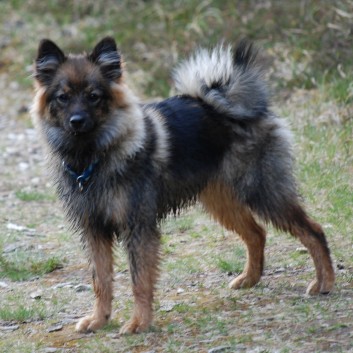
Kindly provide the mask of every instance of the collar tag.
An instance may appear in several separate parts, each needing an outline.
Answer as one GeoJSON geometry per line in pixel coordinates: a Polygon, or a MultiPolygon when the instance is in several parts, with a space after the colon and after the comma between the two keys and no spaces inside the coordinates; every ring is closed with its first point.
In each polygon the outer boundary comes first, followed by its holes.
{"type": "Polygon", "coordinates": [[[84,189],[84,184],[86,184],[89,180],[95,168],[98,163],[98,161],[96,161],[90,164],[82,173],[83,174],[78,174],[72,167],[70,164],[65,163],[63,160],[62,164],[66,172],[68,172],[72,177],[78,184],[79,191],[82,192],[84,189]]]}

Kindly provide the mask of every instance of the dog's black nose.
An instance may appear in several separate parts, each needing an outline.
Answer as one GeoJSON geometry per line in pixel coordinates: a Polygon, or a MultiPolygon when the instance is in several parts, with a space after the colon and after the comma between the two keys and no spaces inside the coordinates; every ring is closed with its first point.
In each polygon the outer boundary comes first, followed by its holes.
{"type": "Polygon", "coordinates": [[[90,131],[94,128],[94,122],[92,118],[87,111],[78,111],[78,112],[74,112],[69,118],[67,122],[66,122],[68,130],[76,135],[89,132],[90,131]]]}
{"type": "Polygon", "coordinates": [[[83,114],[76,114],[72,116],[71,116],[70,120],[70,124],[73,129],[78,130],[84,125],[86,118],[83,114]]]}

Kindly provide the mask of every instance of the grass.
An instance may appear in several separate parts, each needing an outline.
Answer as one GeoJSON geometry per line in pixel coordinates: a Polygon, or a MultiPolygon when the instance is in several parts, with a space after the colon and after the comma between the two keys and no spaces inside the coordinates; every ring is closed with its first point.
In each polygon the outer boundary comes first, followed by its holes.
{"type": "Polygon", "coordinates": [[[168,235],[178,233],[184,233],[193,229],[195,219],[194,218],[194,217],[187,215],[183,214],[177,217],[170,216],[163,224],[163,231],[165,235],[168,235]]]}
{"type": "MultiPolygon", "coordinates": [[[[71,0],[64,4],[71,11],[64,11],[60,0],[48,3],[15,1],[0,3],[4,22],[7,14],[14,11],[23,22],[11,25],[12,32],[16,33],[16,26],[21,25],[26,31],[26,38],[16,37],[15,45],[27,48],[23,57],[18,58],[10,66],[14,73],[24,69],[17,65],[31,62],[34,55],[34,48],[32,42],[36,42],[37,38],[50,36],[63,44],[65,35],[65,45],[68,49],[83,50],[92,45],[103,35],[114,35],[125,53],[129,68],[133,71],[138,68],[144,71],[143,79],[138,82],[147,97],[169,95],[170,68],[178,58],[199,45],[209,45],[220,40],[235,42],[241,37],[255,38],[268,48],[273,49],[274,44],[285,43],[292,61],[293,73],[292,79],[284,84],[288,87],[316,88],[322,85],[322,77],[325,77],[325,85],[341,101],[348,103],[353,99],[349,77],[353,64],[349,31],[352,4],[346,0],[339,0],[334,3],[328,0],[321,0],[317,2],[270,2],[266,4],[258,3],[254,0],[245,2],[228,0],[190,1],[153,1],[146,3],[142,1],[136,1],[131,5],[128,0],[117,2],[109,0],[99,3],[89,0],[84,3],[71,0]],[[73,30],[72,25],[77,25],[78,31],[73,30]],[[44,26],[37,26],[38,21],[44,26]],[[332,48],[335,54],[331,55],[332,48]]],[[[11,48],[5,46],[4,59],[10,61],[11,48]]],[[[282,55],[283,51],[279,50],[277,55],[282,55]]]]}
{"type": "Polygon", "coordinates": [[[190,274],[197,273],[201,271],[201,264],[199,260],[192,255],[188,255],[190,256],[186,256],[178,257],[175,261],[166,263],[166,269],[168,272],[172,272],[176,278],[178,278],[178,274],[182,274],[185,275],[186,273],[190,274]]]}
{"type": "Polygon", "coordinates": [[[29,257],[22,253],[21,254],[17,253],[15,258],[12,260],[7,259],[2,254],[0,257],[0,278],[7,278],[13,281],[22,281],[27,280],[36,276],[41,276],[48,273],[52,272],[63,267],[62,263],[59,259],[55,257],[51,257],[43,260],[37,260],[29,257]]]}
{"type": "Polygon", "coordinates": [[[54,201],[57,197],[53,194],[45,193],[36,191],[32,191],[20,190],[15,193],[17,198],[22,201],[28,202],[35,201],[54,201]]]}
{"type": "Polygon", "coordinates": [[[318,209],[324,216],[326,223],[330,226],[327,230],[329,234],[335,229],[335,231],[345,235],[347,239],[353,240],[352,234],[350,234],[351,220],[353,216],[353,201],[351,196],[353,193],[353,185],[350,176],[351,164],[352,166],[353,144],[351,138],[353,132],[351,124],[334,126],[323,126],[319,127],[312,125],[305,126],[301,132],[303,133],[300,143],[300,148],[305,151],[304,159],[300,169],[300,176],[301,184],[304,190],[303,194],[310,198],[311,202],[316,203],[318,209]]]}
{"type": "Polygon", "coordinates": [[[221,255],[218,256],[216,261],[217,265],[218,268],[223,272],[231,274],[237,273],[241,273],[245,264],[245,250],[244,246],[240,246],[242,247],[235,247],[232,251],[228,252],[223,251],[221,255]]]}
{"type": "Polygon", "coordinates": [[[0,308],[0,319],[5,321],[12,322],[17,322],[21,323],[32,320],[43,320],[46,316],[46,311],[42,305],[34,307],[26,307],[22,304],[17,304],[16,307],[6,307],[0,308]]]}

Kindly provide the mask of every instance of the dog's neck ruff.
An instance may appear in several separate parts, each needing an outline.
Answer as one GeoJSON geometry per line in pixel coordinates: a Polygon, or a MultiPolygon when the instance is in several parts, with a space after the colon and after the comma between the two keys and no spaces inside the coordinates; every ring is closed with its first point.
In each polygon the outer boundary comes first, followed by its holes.
{"type": "Polygon", "coordinates": [[[98,163],[98,161],[96,161],[90,164],[82,173],[83,174],[78,174],[72,167],[72,166],[64,161],[62,163],[64,169],[68,174],[72,176],[72,177],[77,183],[79,187],[79,191],[82,192],[84,188],[84,184],[88,182],[92,175],[94,170],[98,163]]]}

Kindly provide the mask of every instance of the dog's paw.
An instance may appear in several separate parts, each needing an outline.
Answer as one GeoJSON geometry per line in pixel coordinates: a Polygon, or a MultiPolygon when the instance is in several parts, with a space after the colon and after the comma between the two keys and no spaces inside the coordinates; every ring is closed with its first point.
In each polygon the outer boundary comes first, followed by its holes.
{"type": "Polygon", "coordinates": [[[230,282],[229,284],[229,288],[231,289],[235,289],[235,290],[243,288],[248,288],[252,287],[256,284],[257,284],[260,278],[257,276],[251,276],[245,273],[243,273],[237,277],[230,282]]]}
{"type": "Polygon", "coordinates": [[[309,284],[309,285],[306,291],[306,294],[311,296],[315,295],[324,294],[328,294],[332,291],[334,284],[334,280],[330,281],[329,281],[326,283],[321,283],[316,279],[309,284]]]}
{"type": "Polygon", "coordinates": [[[100,318],[93,315],[90,315],[80,319],[75,328],[76,332],[84,333],[95,332],[103,327],[109,321],[105,318],[100,318]]]}
{"type": "Polygon", "coordinates": [[[134,317],[133,317],[126,323],[123,326],[120,330],[119,333],[122,335],[132,334],[139,333],[146,331],[150,326],[150,322],[141,322],[138,318],[134,317]]]}

